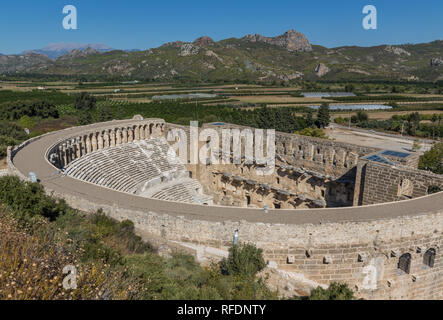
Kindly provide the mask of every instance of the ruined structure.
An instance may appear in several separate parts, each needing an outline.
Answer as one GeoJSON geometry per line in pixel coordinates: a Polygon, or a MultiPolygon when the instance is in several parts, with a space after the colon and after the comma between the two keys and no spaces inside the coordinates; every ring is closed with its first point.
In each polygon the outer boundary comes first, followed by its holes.
{"type": "MultiPolygon", "coordinates": [[[[257,164],[247,164],[244,158],[239,165],[179,163],[176,152],[171,152],[167,140],[169,131],[175,128],[188,129],[156,119],[133,118],[133,120],[113,121],[49,133],[8,149],[8,171],[25,179],[33,171],[48,193],[64,198],[71,206],[88,212],[100,209],[116,219],[131,219],[139,230],[168,242],[201,250],[224,250],[231,245],[234,231],[238,229],[240,242],[252,242],[263,249],[266,261],[282,270],[303,274],[306,278],[321,284],[328,284],[333,281],[346,282],[361,297],[371,299],[443,299],[443,261],[441,251],[443,240],[443,192],[443,176],[417,170],[418,155],[362,147],[333,141],[280,133],[276,134],[276,160],[272,175],[257,174],[257,164]]],[[[220,130],[239,126],[218,123],[205,125],[220,130]]],[[[211,141],[200,141],[203,146],[211,141]]]]}

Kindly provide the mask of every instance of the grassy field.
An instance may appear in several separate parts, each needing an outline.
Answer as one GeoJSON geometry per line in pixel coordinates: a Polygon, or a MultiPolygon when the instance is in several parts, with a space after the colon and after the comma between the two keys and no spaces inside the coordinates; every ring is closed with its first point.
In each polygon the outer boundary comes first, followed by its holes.
{"type": "MultiPolygon", "coordinates": [[[[272,107],[299,106],[305,106],[313,104],[317,105],[323,102],[342,104],[363,104],[367,103],[386,104],[392,103],[387,97],[410,97],[412,101],[404,100],[396,101],[397,105],[402,107],[414,105],[414,110],[436,110],[443,108],[443,95],[426,93],[420,94],[411,92],[399,93],[391,93],[386,85],[386,92],[380,91],[380,86],[374,87],[374,92],[358,93],[365,97],[365,101],[354,100],[340,102],[332,99],[298,97],[296,93],[303,91],[323,91],[327,90],[336,91],[344,91],[343,84],[332,84],[324,85],[325,89],[317,84],[309,84],[313,88],[299,85],[285,86],[276,86],[252,84],[216,84],[182,85],[167,83],[138,83],[90,82],[80,83],[59,81],[55,82],[8,81],[0,83],[1,90],[8,90],[25,92],[35,90],[39,86],[44,86],[48,92],[54,90],[71,95],[85,91],[95,95],[99,99],[106,98],[119,101],[127,101],[131,103],[145,103],[150,102],[153,95],[193,93],[214,93],[227,100],[219,103],[223,104],[240,105],[247,105],[251,108],[255,105],[266,104],[272,107]],[[379,101],[380,97],[385,97],[385,100],[379,101]],[[120,92],[114,92],[117,88],[120,92]]],[[[207,105],[213,105],[218,103],[217,99],[200,102],[207,105]]]]}

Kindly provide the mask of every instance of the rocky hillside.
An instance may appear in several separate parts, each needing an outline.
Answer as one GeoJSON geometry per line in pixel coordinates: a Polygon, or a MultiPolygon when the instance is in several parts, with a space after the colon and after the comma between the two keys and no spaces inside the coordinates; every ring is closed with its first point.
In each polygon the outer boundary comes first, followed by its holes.
{"type": "Polygon", "coordinates": [[[104,52],[91,48],[73,50],[55,59],[51,59],[44,55],[33,53],[18,55],[0,56],[0,74],[28,73],[41,74],[86,76],[90,75],[144,79],[173,80],[177,79],[214,81],[215,80],[259,80],[264,81],[301,79],[312,80],[320,79],[333,80],[411,80],[430,81],[443,80],[443,41],[412,45],[384,45],[372,47],[362,47],[350,46],[331,49],[311,44],[304,34],[291,29],[282,35],[274,37],[266,37],[258,34],[222,40],[217,42],[207,36],[201,37],[193,42],[176,42],[168,43],[160,47],[143,51],[128,52],[119,50],[104,52]]]}

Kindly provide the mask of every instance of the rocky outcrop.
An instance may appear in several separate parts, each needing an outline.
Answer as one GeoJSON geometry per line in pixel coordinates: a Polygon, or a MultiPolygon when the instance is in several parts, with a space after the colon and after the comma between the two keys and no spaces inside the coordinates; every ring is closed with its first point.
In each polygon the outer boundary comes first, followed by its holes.
{"type": "Polygon", "coordinates": [[[207,36],[203,36],[197,39],[193,42],[193,45],[201,47],[213,46],[215,43],[213,39],[207,36]]]}
{"type": "Polygon", "coordinates": [[[319,64],[318,64],[314,71],[315,73],[318,77],[322,77],[327,74],[330,70],[325,64],[321,63],[319,64]]]}
{"type": "Polygon", "coordinates": [[[436,67],[437,66],[443,65],[443,59],[441,58],[432,58],[430,62],[430,66],[432,67],[436,67]]]}
{"type": "Polygon", "coordinates": [[[216,53],[211,50],[207,50],[205,54],[206,56],[215,58],[216,59],[220,62],[223,63],[223,59],[219,57],[216,53]]]}
{"type": "Polygon", "coordinates": [[[248,35],[241,39],[246,41],[253,42],[261,42],[273,45],[284,48],[291,52],[309,52],[313,50],[309,41],[304,34],[301,33],[294,30],[290,30],[282,35],[275,37],[265,37],[261,35],[257,34],[253,35],[248,35]]]}
{"type": "Polygon", "coordinates": [[[410,56],[411,56],[411,53],[399,47],[390,46],[390,45],[385,47],[385,51],[401,56],[401,55],[410,56]]]}
{"type": "Polygon", "coordinates": [[[0,55],[0,73],[5,73],[26,72],[30,69],[42,70],[47,68],[54,62],[50,59],[44,55],[32,52],[28,52],[22,55],[0,55]]]}
{"type": "Polygon", "coordinates": [[[60,56],[57,60],[67,60],[77,58],[82,58],[86,57],[90,55],[96,54],[100,54],[101,52],[97,50],[90,47],[87,48],[83,50],[79,49],[75,49],[64,55],[60,56]]]}
{"type": "Polygon", "coordinates": [[[303,73],[296,71],[295,73],[287,74],[278,75],[277,78],[277,79],[285,81],[288,81],[296,79],[303,77],[303,73]]]}
{"type": "Polygon", "coordinates": [[[190,43],[184,43],[186,44],[182,44],[180,48],[179,56],[188,56],[195,55],[199,53],[200,47],[190,43]]]}

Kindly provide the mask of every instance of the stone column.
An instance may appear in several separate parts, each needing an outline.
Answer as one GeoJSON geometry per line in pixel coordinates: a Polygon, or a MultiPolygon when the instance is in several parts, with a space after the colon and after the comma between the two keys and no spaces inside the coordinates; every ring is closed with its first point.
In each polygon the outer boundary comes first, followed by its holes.
{"type": "Polygon", "coordinates": [[[99,150],[103,149],[104,145],[103,135],[102,132],[99,132],[98,135],[98,150],[99,150]]]}
{"type": "Polygon", "coordinates": [[[93,133],[92,136],[91,142],[92,148],[92,152],[98,151],[97,150],[98,145],[97,144],[97,140],[96,133],[93,133]]]}
{"type": "Polygon", "coordinates": [[[333,148],[329,147],[327,150],[327,152],[325,154],[325,161],[326,165],[333,165],[335,150],[333,148]]]}
{"type": "Polygon", "coordinates": [[[140,133],[139,128],[140,127],[136,126],[133,128],[134,136],[134,141],[140,140],[140,133]]]}
{"type": "Polygon", "coordinates": [[[77,158],[78,158],[82,157],[83,153],[83,144],[82,140],[83,136],[82,138],[81,136],[77,138],[77,158]]]}
{"type": "Polygon", "coordinates": [[[122,142],[123,144],[128,143],[128,132],[127,128],[123,128],[123,133],[122,142]]]}
{"type": "Polygon", "coordinates": [[[63,146],[60,144],[58,147],[58,162],[59,168],[64,168],[65,163],[64,162],[64,157],[63,146]]]}
{"type": "Polygon", "coordinates": [[[75,155],[75,159],[77,159],[81,157],[81,153],[80,138],[79,139],[78,137],[74,139],[74,145],[75,155]]]}
{"type": "Polygon", "coordinates": [[[72,162],[73,158],[71,140],[67,140],[69,141],[66,141],[66,155],[67,161],[66,165],[68,165],[72,162]]]}
{"type": "Polygon", "coordinates": [[[139,128],[140,136],[140,140],[144,140],[145,138],[145,132],[144,125],[140,125],[139,128]]]}
{"type": "Polygon", "coordinates": [[[110,144],[109,133],[107,129],[104,134],[104,148],[109,148],[110,146],[110,144]]]}
{"type": "Polygon", "coordinates": [[[336,159],[335,163],[336,167],[341,168],[345,167],[344,166],[346,154],[346,151],[342,149],[341,149],[337,151],[335,159],[336,159]]]}
{"type": "Polygon", "coordinates": [[[147,126],[146,124],[144,128],[145,132],[145,139],[148,140],[150,136],[149,129],[149,124],[147,124],[147,126]]]}
{"type": "Polygon", "coordinates": [[[115,147],[116,143],[116,136],[115,129],[112,129],[110,135],[110,145],[111,147],[115,147]]]}
{"type": "Polygon", "coordinates": [[[68,162],[67,154],[66,143],[63,143],[62,146],[62,157],[63,167],[67,166],[68,162]]]}
{"type": "Polygon", "coordinates": [[[91,152],[92,150],[92,145],[90,137],[90,135],[87,135],[86,138],[85,144],[86,152],[87,154],[91,152]]]}
{"type": "Polygon", "coordinates": [[[132,128],[129,128],[128,131],[128,141],[129,143],[134,141],[134,133],[132,128]]]}
{"type": "Polygon", "coordinates": [[[122,142],[122,133],[120,128],[117,128],[116,133],[116,145],[120,145],[122,142]]]}

